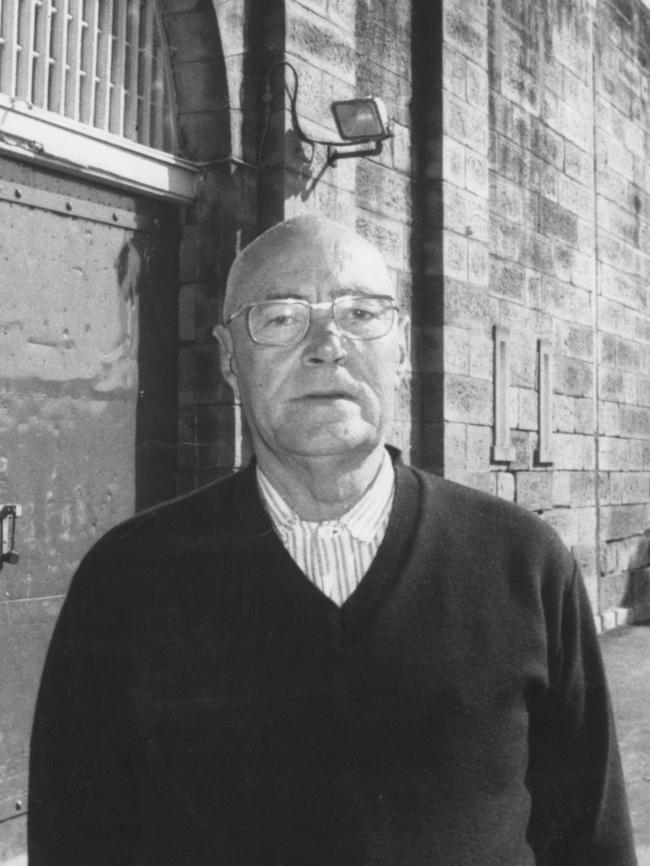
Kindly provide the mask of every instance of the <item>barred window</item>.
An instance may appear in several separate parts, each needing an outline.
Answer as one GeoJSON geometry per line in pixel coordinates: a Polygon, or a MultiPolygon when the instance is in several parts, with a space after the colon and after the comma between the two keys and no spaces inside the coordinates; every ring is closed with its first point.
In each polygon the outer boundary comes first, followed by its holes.
{"type": "Polygon", "coordinates": [[[105,132],[169,153],[176,152],[173,89],[165,37],[157,4],[152,0],[0,0],[0,92],[15,102],[19,101],[105,132]]]}

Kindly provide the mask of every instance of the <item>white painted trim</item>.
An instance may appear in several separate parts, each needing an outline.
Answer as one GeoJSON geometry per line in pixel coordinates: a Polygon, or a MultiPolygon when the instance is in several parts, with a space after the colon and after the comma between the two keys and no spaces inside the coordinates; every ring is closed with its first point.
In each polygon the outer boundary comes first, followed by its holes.
{"type": "Polygon", "coordinates": [[[186,204],[196,200],[200,168],[193,163],[114,135],[72,121],[62,116],[35,107],[21,99],[12,99],[0,93],[0,151],[28,162],[34,162],[77,175],[106,182],[112,185],[186,204]]]}

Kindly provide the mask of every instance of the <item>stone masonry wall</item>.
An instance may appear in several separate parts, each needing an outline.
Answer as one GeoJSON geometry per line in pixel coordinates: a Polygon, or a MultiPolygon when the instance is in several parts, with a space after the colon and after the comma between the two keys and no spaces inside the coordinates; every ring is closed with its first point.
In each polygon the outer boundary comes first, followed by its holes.
{"type": "MultiPolygon", "coordinates": [[[[443,384],[441,463],[445,474],[519,502],[554,525],[581,562],[595,610],[601,610],[606,626],[648,613],[648,527],[650,523],[648,456],[650,448],[648,274],[648,174],[646,166],[648,120],[648,11],[639,3],[556,0],[472,4],[451,0],[444,4],[441,55],[442,123],[438,158],[429,163],[437,178],[443,241],[428,259],[429,272],[439,257],[438,312],[432,316],[422,361],[432,363],[443,384]],[[490,114],[482,129],[489,134],[489,192],[487,196],[467,169],[485,157],[479,113],[486,103],[490,114]],[[550,397],[546,405],[540,391],[540,366],[550,357],[550,397]],[[495,448],[495,424],[505,425],[507,446],[495,448]],[[506,392],[501,405],[495,381],[501,378],[506,392]],[[481,249],[489,261],[484,272],[481,267],[481,249]]],[[[428,198],[431,211],[437,203],[433,189],[428,198]]]]}
{"type": "Polygon", "coordinates": [[[650,511],[650,172],[648,165],[650,118],[649,86],[650,78],[650,12],[644,3],[623,1],[598,3],[595,46],[596,130],[596,206],[598,238],[598,410],[599,510],[602,578],[600,603],[603,610],[618,605],[635,608],[638,613],[650,614],[650,555],[649,551],[650,511]]]}

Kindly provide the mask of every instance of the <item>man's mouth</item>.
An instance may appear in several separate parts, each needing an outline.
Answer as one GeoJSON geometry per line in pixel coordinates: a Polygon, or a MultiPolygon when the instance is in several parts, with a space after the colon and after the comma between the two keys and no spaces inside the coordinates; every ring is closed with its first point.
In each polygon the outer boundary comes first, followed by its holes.
{"type": "Polygon", "coordinates": [[[299,399],[313,401],[356,400],[355,396],[350,392],[344,391],[324,391],[322,392],[310,392],[301,396],[299,399]]]}

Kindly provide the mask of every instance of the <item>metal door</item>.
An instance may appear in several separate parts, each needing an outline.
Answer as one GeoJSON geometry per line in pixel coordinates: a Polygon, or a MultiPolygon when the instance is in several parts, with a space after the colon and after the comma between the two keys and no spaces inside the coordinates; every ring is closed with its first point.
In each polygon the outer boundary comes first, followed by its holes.
{"type": "Polygon", "coordinates": [[[78,560],[100,534],[136,509],[175,494],[176,452],[178,209],[53,174],[0,158],[0,503],[17,503],[23,508],[15,529],[18,561],[2,565],[0,580],[0,863],[23,850],[28,744],[33,707],[45,652],[61,601],[78,560]]]}

